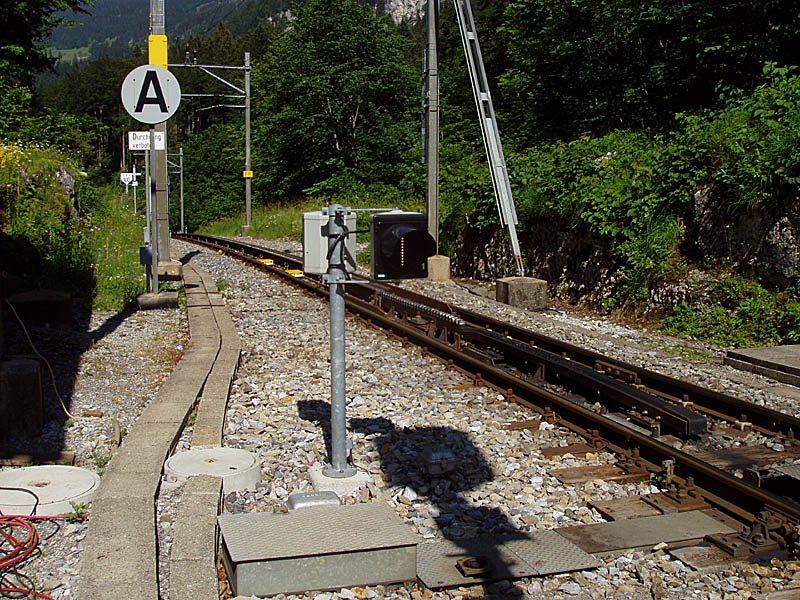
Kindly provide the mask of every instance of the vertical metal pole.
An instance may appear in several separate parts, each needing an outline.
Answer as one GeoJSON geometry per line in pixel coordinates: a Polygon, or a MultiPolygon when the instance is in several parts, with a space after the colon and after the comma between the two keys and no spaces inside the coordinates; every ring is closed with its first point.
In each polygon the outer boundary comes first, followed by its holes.
{"type": "Polygon", "coordinates": [[[328,246],[330,258],[327,274],[327,281],[329,285],[330,315],[330,354],[331,376],[331,462],[322,470],[325,476],[336,478],[346,478],[355,475],[355,469],[347,463],[346,409],[345,400],[345,289],[344,282],[347,276],[343,248],[345,241],[342,235],[345,231],[345,210],[340,204],[328,206],[328,246]]]}
{"type": "MultiPolygon", "coordinates": [[[[164,150],[155,150],[154,146],[150,146],[155,156],[152,166],[156,174],[156,186],[155,199],[152,218],[158,222],[158,227],[153,231],[159,231],[159,235],[152,242],[153,247],[158,247],[158,252],[166,262],[170,259],[169,201],[168,190],[167,137],[166,122],[156,124],[156,129],[163,137],[165,144],[164,150]]],[[[165,35],[165,0],[150,0],[151,35],[165,35]]],[[[154,56],[151,45],[149,60],[150,64],[158,64],[166,68],[167,64],[166,48],[163,56],[154,56]]]]}
{"type": "Polygon", "coordinates": [[[155,135],[156,127],[150,127],[150,141],[150,181],[151,211],[150,209],[152,229],[151,231],[152,269],[153,293],[158,294],[159,290],[158,270],[159,254],[159,231],[158,204],[156,166],[155,135]]]}
{"type": "MultiPolygon", "coordinates": [[[[250,53],[245,51],[244,58],[245,80],[244,84],[245,86],[245,171],[251,171],[251,160],[250,139],[251,135],[250,120],[251,103],[250,82],[251,71],[250,62],[250,53]]],[[[251,177],[245,177],[246,215],[246,221],[245,225],[249,228],[251,224],[251,177]]]]}
{"type": "Polygon", "coordinates": [[[180,184],[180,230],[182,234],[185,233],[184,216],[184,181],[183,158],[183,148],[180,146],[179,153],[180,184]]]}
{"type": "MultiPolygon", "coordinates": [[[[133,185],[133,214],[135,215],[137,212],[137,193],[138,185],[133,185]]],[[[135,163],[134,162],[133,169],[133,179],[135,183],[138,183],[135,163]]]]}
{"type": "Polygon", "coordinates": [[[439,6],[439,0],[427,0],[427,110],[426,118],[427,144],[426,154],[427,160],[427,196],[428,230],[436,243],[438,253],[439,229],[439,85],[438,60],[439,6]]]}

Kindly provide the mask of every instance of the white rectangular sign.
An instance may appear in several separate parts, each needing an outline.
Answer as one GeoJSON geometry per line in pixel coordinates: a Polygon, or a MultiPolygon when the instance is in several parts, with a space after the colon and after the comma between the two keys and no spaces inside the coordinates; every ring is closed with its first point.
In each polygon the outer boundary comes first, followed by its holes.
{"type": "MultiPolygon", "coordinates": [[[[150,131],[145,131],[141,132],[129,131],[128,134],[129,151],[145,151],[150,149],[150,131]]],[[[164,136],[163,132],[155,132],[155,150],[165,150],[164,136]]]]}

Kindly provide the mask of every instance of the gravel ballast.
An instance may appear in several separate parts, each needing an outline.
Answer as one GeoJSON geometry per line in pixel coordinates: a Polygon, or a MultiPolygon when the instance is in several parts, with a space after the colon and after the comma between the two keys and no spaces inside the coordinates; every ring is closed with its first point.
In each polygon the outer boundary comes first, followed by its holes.
{"type": "MultiPolygon", "coordinates": [[[[649,484],[619,484],[597,480],[581,485],[564,485],[548,474],[548,469],[614,462],[612,454],[544,459],[538,448],[578,441],[555,428],[509,430],[506,424],[533,416],[488,388],[478,387],[434,358],[347,317],[347,404],[353,464],[372,477],[372,483],[344,500],[348,503],[386,501],[424,541],[512,531],[530,531],[603,521],[601,516],[586,506],[587,499],[604,500],[656,490],[649,484]],[[460,463],[459,474],[432,484],[415,465],[431,440],[456,452],[460,463]]],[[[327,304],[226,256],[202,249],[192,260],[216,279],[242,339],[243,349],[238,374],[232,386],[223,443],[257,453],[262,461],[262,482],[253,490],[227,495],[223,509],[230,511],[283,511],[289,493],[311,491],[307,472],[328,460],[324,437],[330,384],[327,304]]],[[[800,566],[795,562],[738,566],[707,573],[697,573],[659,549],[605,560],[597,570],[433,593],[417,588],[381,586],[286,597],[320,600],[339,598],[692,598],[727,599],[757,597],[800,582],[800,566]]],[[[723,366],[722,350],[554,310],[532,313],[499,304],[454,284],[413,281],[402,285],[629,362],[800,416],[794,388],[723,366]]],[[[181,310],[134,312],[94,345],[87,346],[80,355],[71,404],[78,410],[95,409],[116,417],[123,431],[131,426],[187,342],[185,319],[181,310]]],[[[44,553],[23,568],[54,598],[73,598],[84,524],[64,524],[56,535],[42,542],[44,553]]],[[[78,421],[65,432],[66,446],[76,450],[76,464],[101,469],[96,457],[109,453],[114,432],[109,421],[78,421]]],[[[181,489],[168,486],[159,500],[162,563],[169,549],[169,524],[181,489]]],[[[175,256],[198,248],[174,241],[175,256]]],[[[95,315],[90,330],[99,330],[109,315],[95,315]]],[[[58,356],[58,343],[40,351],[58,356]]],[[[297,245],[287,244],[278,249],[298,251],[297,245]]]]}

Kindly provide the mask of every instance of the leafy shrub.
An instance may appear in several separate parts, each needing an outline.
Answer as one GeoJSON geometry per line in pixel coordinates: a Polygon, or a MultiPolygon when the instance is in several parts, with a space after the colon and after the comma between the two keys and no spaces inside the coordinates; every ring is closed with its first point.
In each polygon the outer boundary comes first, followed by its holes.
{"type": "Polygon", "coordinates": [[[702,301],[691,304],[684,302],[674,308],[672,314],[664,320],[664,328],[667,333],[689,336],[723,346],[743,347],[748,346],[770,345],[778,343],[793,343],[800,339],[800,303],[789,294],[768,291],[756,283],[734,276],[726,276],[702,290],[694,290],[697,296],[702,297],[702,301]]]}
{"type": "Polygon", "coordinates": [[[576,229],[594,233],[607,240],[618,262],[623,280],[617,295],[620,301],[645,299],[650,281],[663,273],[680,240],[679,217],[690,202],[694,185],[691,153],[677,140],[657,134],[618,131],[599,138],[586,136],[572,142],[540,146],[523,155],[511,157],[512,178],[522,187],[517,194],[518,213],[524,224],[550,219],[576,229]]]}
{"type": "Polygon", "coordinates": [[[729,211],[733,214],[765,203],[779,201],[791,193],[796,194],[800,188],[800,76],[794,75],[795,67],[778,67],[771,63],[764,67],[765,81],[751,94],[732,92],[725,109],[710,115],[682,116],[687,142],[702,150],[704,162],[711,166],[710,178],[722,186],[729,199],[729,211]]]}

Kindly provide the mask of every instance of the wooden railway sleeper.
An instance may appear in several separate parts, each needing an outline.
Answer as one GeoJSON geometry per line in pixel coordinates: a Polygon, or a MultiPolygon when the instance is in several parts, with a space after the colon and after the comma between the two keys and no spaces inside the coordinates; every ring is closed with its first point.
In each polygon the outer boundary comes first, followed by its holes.
{"type": "Polygon", "coordinates": [[[762,555],[766,555],[779,551],[787,551],[792,556],[797,556],[798,550],[798,524],[793,524],[783,517],[770,511],[763,511],[757,514],[754,521],[740,532],[731,534],[713,534],[705,537],[710,542],[731,556],[738,559],[747,558],[754,558],[762,555]]]}

